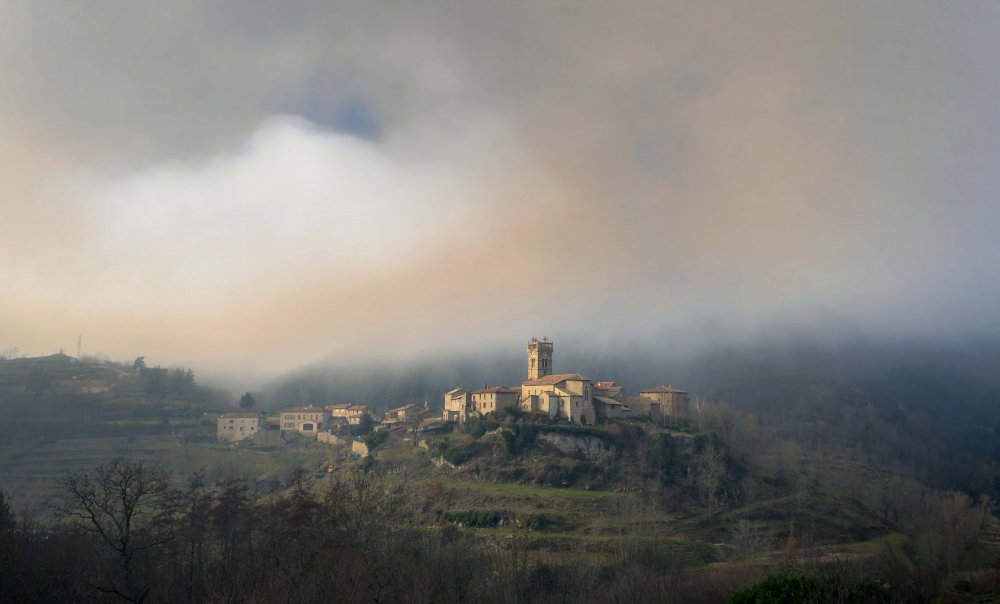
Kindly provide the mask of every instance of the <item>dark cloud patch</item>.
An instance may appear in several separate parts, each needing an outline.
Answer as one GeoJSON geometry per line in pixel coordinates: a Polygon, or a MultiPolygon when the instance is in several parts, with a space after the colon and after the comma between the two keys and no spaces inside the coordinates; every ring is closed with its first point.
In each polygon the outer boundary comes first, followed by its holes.
{"type": "Polygon", "coordinates": [[[371,101],[358,97],[353,97],[340,102],[331,103],[328,99],[320,98],[307,99],[279,106],[279,111],[283,113],[302,116],[311,122],[331,130],[348,134],[376,142],[382,135],[383,127],[377,115],[376,109],[371,101]]]}

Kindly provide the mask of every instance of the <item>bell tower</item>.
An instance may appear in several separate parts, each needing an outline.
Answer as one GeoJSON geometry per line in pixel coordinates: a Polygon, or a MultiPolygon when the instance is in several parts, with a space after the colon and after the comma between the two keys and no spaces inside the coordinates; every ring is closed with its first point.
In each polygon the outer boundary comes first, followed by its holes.
{"type": "Polygon", "coordinates": [[[552,374],[553,343],[548,338],[544,338],[540,341],[534,337],[527,343],[528,363],[528,379],[534,379],[552,374]]]}

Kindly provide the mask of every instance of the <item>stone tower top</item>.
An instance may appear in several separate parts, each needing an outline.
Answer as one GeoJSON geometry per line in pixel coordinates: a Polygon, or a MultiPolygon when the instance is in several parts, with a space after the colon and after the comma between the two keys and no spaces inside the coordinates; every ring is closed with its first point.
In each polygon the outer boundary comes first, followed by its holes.
{"type": "Polygon", "coordinates": [[[553,343],[547,338],[543,338],[541,341],[534,337],[527,343],[528,363],[528,379],[535,379],[553,374],[552,369],[553,343]]]}

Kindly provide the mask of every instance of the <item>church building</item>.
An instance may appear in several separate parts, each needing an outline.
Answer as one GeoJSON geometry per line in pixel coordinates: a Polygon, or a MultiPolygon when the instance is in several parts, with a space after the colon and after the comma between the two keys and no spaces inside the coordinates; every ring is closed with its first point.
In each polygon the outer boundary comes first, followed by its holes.
{"type": "Polygon", "coordinates": [[[545,414],[554,419],[564,419],[573,423],[586,424],[594,424],[596,419],[593,402],[593,387],[591,378],[579,373],[553,374],[553,343],[545,337],[540,341],[533,337],[527,344],[528,362],[528,379],[522,382],[520,396],[520,409],[525,412],[545,414]]]}
{"type": "Polygon", "coordinates": [[[555,374],[553,361],[554,343],[547,338],[532,338],[527,344],[527,368],[528,378],[518,387],[485,386],[480,390],[469,391],[459,386],[445,393],[443,404],[443,420],[463,423],[471,417],[486,416],[515,405],[524,413],[543,414],[553,419],[588,425],[595,424],[599,418],[605,420],[630,416],[629,406],[623,403],[624,393],[622,387],[611,381],[593,382],[590,377],[579,373],[555,374]]]}

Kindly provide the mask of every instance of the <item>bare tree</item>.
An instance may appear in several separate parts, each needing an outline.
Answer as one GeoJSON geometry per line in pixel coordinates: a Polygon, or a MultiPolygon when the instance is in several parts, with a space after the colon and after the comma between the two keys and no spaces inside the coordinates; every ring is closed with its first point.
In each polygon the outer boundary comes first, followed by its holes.
{"type": "Polygon", "coordinates": [[[152,585],[140,559],[144,553],[167,543],[172,539],[169,522],[161,522],[170,511],[170,475],[160,465],[127,458],[117,458],[108,463],[100,465],[93,470],[70,473],[61,480],[62,496],[56,509],[66,517],[74,519],[81,528],[94,536],[111,562],[109,570],[93,587],[99,591],[115,595],[126,601],[139,603],[146,600],[152,585]]]}
{"type": "Polygon", "coordinates": [[[707,443],[701,452],[697,453],[694,458],[694,463],[696,474],[697,485],[709,507],[710,514],[714,510],[718,501],[718,491],[725,477],[726,469],[723,453],[712,443],[707,443]]]}
{"type": "Polygon", "coordinates": [[[770,541],[757,524],[753,524],[745,520],[741,519],[733,530],[733,544],[738,558],[742,560],[750,560],[759,557],[770,545],[770,541]]]}
{"type": "Polygon", "coordinates": [[[950,491],[932,495],[930,513],[922,532],[916,538],[917,550],[924,559],[924,563],[931,563],[948,572],[954,570],[981,538],[991,518],[991,503],[988,497],[983,497],[978,503],[963,492],[950,491]]]}

